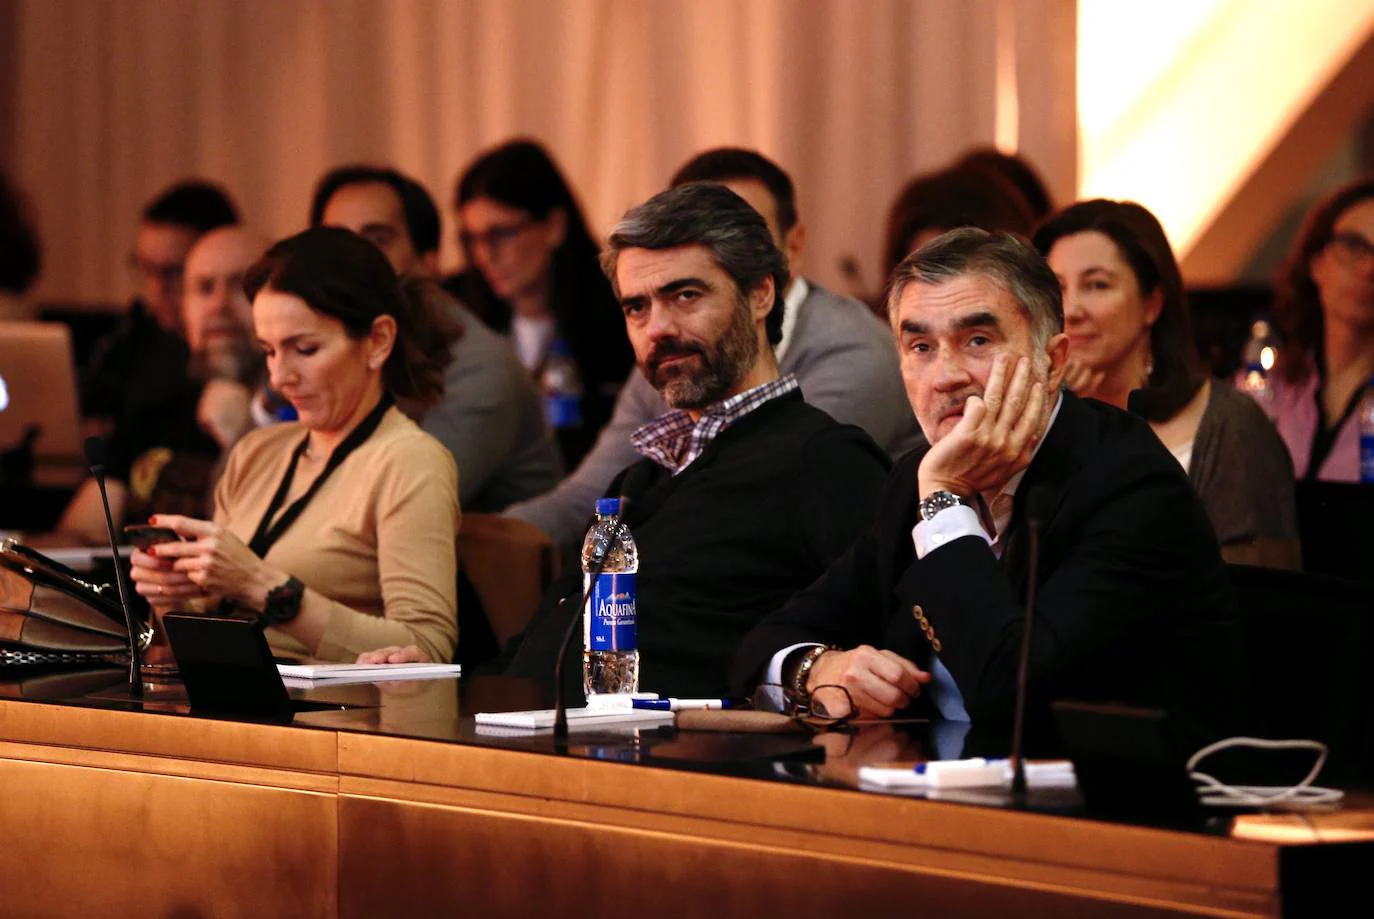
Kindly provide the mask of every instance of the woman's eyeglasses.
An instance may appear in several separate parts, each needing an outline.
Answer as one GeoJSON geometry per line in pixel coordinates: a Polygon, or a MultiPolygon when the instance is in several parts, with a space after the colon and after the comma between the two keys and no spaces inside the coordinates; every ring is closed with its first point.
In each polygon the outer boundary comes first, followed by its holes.
{"type": "Polygon", "coordinates": [[[1342,262],[1352,265],[1366,258],[1374,257],[1374,244],[1359,234],[1352,232],[1342,232],[1332,236],[1330,243],[1334,252],[1342,262]]]}
{"type": "Polygon", "coordinates": [[[479,245],[483,245],[490,251],[496,250],[511,242],[537,221],[530,219],[526,219],[516,223],[494,226],[483,232],[479,233],[467,231],[460,231],[459,238],[461,244],[465,250],[471,251],[479,245]]]}
{"type": "Polygon", "coordinates": [[[775,683],[763,683],[758,685],[750,700],[753,708],[760,711],[779,711],[791,718],[815,730],[830,730],[846,724],[855,719],[858,711],[847,689],[838,685],[823,685],[815,687],[805,698],[798,697],[793,691],[775,683]]]}

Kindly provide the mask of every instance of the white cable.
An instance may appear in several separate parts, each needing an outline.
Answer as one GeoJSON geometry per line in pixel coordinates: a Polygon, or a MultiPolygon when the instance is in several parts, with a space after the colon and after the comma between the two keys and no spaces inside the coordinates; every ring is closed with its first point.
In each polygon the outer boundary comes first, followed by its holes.
{"type": "Polygon", "coordinates": [[[1344,799],[1344,791],[1316,786],[1312,784],[1323,768],[1328,752],[1326,745],[1313,740],[1270,740],[1248,737],[1234,737],[1211,744],[1194,753],[1186,765],[1190,778],[1200,784],[1198,791],[1204,806],[1266,807],[1278,805],[1289,808],[1332,806],[1344,799]],[[1297,784],[1290,786],[1238,786],[1230,785],[1195,769],[1201,761],[1214,753],[1235,747],[1276,750],[1281,749],[1299,749],[1316,751],[1318,755],[1308,774],[1297,784]]]}

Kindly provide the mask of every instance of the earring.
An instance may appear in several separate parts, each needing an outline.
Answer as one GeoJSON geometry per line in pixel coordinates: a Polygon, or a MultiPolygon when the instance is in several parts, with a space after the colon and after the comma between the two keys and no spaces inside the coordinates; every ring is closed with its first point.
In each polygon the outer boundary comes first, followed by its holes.
{"type": "Polygon", "coordinates": [[[1145,365],[1144,383],[1142,388],[1148,386],[1152,378],[1154,368],[1154,364],[1152,350],[1147,350],[1145,365]]]}

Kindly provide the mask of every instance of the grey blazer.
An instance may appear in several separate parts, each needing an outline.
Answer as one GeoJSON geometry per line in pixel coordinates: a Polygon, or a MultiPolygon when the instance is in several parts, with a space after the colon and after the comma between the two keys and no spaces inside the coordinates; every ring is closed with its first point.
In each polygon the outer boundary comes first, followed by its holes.
{"type": "MultiPolygon", "coordinates": [[[[796,374],[805,400],[841,422],[860,426],[890,455],[898,457],[924,441],[905,396],[893,335],[888,328],[858,301],[834,294],[808,280],[808,293],[799,306],[796,322],[779,363],[781,372],[796,374]]],[[[562,549],[580,542],[597,498],[620,471],[640,459],[629,438],[637,428],[669,411],[661,397],[636,368],[621,389],[612,417],[579,467],[551,492],[512,506],[505,513],[541,527],[562,549]]]]}
{"type": "Polygon", "coordinates": [[[519,500],[542,494],[557,484],[563,473],[561,456],[545,417],[542,401],[530,376],[513,351],[508,341],[493,331],[457,301],[452,301],[452,307],[465,332],[452,348],[453,359],[445,373],[445,392],[440,402],[425,412],[420,427],[443,443],[453,455],[458,466],[460,503],[463,511],[496,512],[519,500]]]}

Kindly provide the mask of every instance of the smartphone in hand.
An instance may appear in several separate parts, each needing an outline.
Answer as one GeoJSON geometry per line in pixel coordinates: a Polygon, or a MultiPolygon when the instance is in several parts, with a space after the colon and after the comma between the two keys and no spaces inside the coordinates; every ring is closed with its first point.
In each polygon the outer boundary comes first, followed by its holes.
{"type": "Polygon", "coordinates": [[[139,550],[144,551],[153,546],[164,543],[178,541],[184,539],[172,528],[141,524],[124,526],[123,532],[126,540],[135,545],[139,550]]]}

